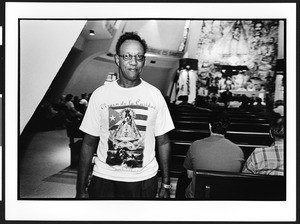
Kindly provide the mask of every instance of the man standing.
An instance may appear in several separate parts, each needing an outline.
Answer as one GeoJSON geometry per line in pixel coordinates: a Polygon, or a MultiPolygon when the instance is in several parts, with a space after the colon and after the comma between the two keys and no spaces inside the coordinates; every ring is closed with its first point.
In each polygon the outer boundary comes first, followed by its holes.
{"type": "Polygon", "coordinates": [[[240,172],[244,161],[244,155],[242,149],[224,137],[230,124],[229,118],[226,112],[220,111],[215,111],[210,115],[209,122],[209,127],[211,134],[209,137],[193,142],[189,149],[185,160],[183,165],[187,170],[187,174],[188,178],[193,178],[186,190],[186,198],[194,198],[194,186],[195,182],[193,172],[198,169],[208,170],[225,171],[236,172],[240,172]]]}
{"type": "Polygon", "coordinates": [[[169,160],[170,154],[170,145],[167,133],[174,128],[173,123],[166,102],[158,89],[141,79],[140,75],[145,63],[145,55],[147,48],[146,42],[135,33],[131,32],[122,34],[116,45],[115,62],[119,69],[119,79],[109,84],[100,87],[94,91],[90,99],[88,107],[80,128],[85,134],[81,151],[76,189],[77,191],[76,198],[155,198],[158,187],[157,179],[158,165],[155,155],[155,143],[157,147],[162,177],[162,185],[159,192],[159,198],[170,198],[169,160]],[[92,177],[88,190],[86,189],[88,172],[95,150],[97,154],[92,177]]]}

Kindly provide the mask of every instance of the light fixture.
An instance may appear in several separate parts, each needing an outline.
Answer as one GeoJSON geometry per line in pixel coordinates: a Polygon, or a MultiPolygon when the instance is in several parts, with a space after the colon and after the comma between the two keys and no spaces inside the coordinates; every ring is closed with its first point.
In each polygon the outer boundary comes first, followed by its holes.
{"type": "Polygon", "coordinates": [[[89,33],[90,36],[94,36],[95,34],[94,30],[90,30],[89,33]]]}

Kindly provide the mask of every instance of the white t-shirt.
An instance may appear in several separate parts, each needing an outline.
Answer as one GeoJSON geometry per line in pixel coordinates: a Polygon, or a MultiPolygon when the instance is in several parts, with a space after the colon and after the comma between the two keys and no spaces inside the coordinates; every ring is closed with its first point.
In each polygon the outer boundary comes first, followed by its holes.
{"type": "Polygon", "coordinates": [[[81,104],[87,106],[88,105],[88,101],[85,99],[80,99],[79,104],[81,104]]]}
{"type": "Polygon", "coordinates": [[[93,174],[96,176],[117,181],[134,182],[148,179],[156,175],[158,168],[158,164],[155,155],[155,136],[159,136],[164,134],[173,129],[174,125],[172,120],[166,103],[161,93],[157,88],[142,80],[141,84],[135,87],[129,88],[123,88],[118,85],[116,81],[100,87],[94,91],[90,99],[89,104],[81,125],[80,130],[91,135],[100,137],[97,152],[93,174]]]}

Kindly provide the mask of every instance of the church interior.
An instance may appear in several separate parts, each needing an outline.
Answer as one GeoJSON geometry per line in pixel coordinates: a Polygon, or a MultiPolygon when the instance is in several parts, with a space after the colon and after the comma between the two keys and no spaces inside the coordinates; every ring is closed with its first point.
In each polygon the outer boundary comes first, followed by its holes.
{"type": "Polygon", "coordinates": [[[208,112],[219,108],[226,109],[232,121],[227,137],[243,149],[246,158],[255,148],[270,145],[269,126],[269,114],[275,111],[284,117],[286,108],[285,103],[286,64],[285,51],[285,20],[273,19],[267,20],[249,19],[227,20],[223,19],[161,20],[27,20],[20,20],[20,69],[18,166],[19,199],[38,198],[75,198],[76,171],[82,135],[77,126],[73,126],[60,115],[60,105],[68,94],[72,94],[74,103],[84,95],[88,96],[98,87],[118,79],[118,71],[114,61],[115,47],[118,38],[125,32],[136,32],[147,42],[148,48],[142,79],[157,87],[165,98],[169,107],[175,128],[170,134],[172,148],[171,159],[172,198],[176,198],[177,181],[181,174],[183,161],[191,142],[208,136],[208,112]],[[227,92],[232,96],[229,100],[224,100],[227,92]],[[178,108],[185,101],[187,107],[178,108]],[[62,33],[62,35],[51,35],[54,33],[62,33]]]}

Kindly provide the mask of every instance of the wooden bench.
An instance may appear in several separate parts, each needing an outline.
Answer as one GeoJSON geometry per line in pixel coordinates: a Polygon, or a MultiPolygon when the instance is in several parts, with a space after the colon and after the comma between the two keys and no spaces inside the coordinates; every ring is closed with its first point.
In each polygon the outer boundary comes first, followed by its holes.
{"type": "Polygon", "coordinates": [[[175,120],[174,123],[175,128],[178,129],[199,129],[208,130],[209,126],[207,121],[191,121],[179,120],[175,120]]]}
{"type": "MultiPolygon", "coordinates": [[[[171,141],[171,155],[174,156],[180,155],[181,156],[185,156],[192,142],[184,141],[171,141]]],[[[249,156],[252,152],[253,152],[255,148],[260,148],[269,146],[267,145],[259,145],[241,144],[236,144],[243,150],[245,161],[249,156]]]]}
{"type": "Polygon", "coordinates": [[[269,201],[281,201],[286,200],[286,182],[284,176],[258,175],[252,174],[238,173],[219,171],[198,170],[194,173],[196,182],[195,183],[195,190],[194,194],[196,199],[205,200],[236,200],[269,201]]]}
{"type": "MultiPolygon", "coordinates": [[[[193,121],[202,122],[208,122],[209,118],[209,116],[187,115],[179,115],[174,114],[172,115],[171,115],[174,122],[179,121],[188,121],[195,122],[193,121]]],[[[254,123],[269,124],[269,122],[267,119],[258,117],[252,118],[254,117],[230,117],[231,124],[232,123],[254,123]]]]}
{"type": "MultiPolygon", "coordinates": [[[[250,132],[256,132],[269,133],[269,124],[267,123],[257,123],[253,122],[251,123],[231,122],[230,126],[229,127],[229,131],[238,131],[243,132],[241,131],[250,132]]],[[[179,120],[175,120],[174,123],[176,129],[199,129],[208,130],[209,128],[208,121],[195,121],[179,120]]]]}
{"type": "MultiPolygon", "coordinates": [[[[270,145],[272,141],[270,137],[269,133],[251,132],[244,132],[228,131],[225,136],[228,139],[237,144],[241,144],[260,145],[270,145]]],[[[195,130],[189,129],[173,129],[169,134],[169,136],[171,140],[185,141],[195,141],[210,136],[210,134],[209,130],[193,129],[195,130]]]]}
{"type": "Polygon", "coordinates": [[[82,143],[82,140],[84,136],[84,133],[80,130],[79,129],[79,123],[75,123],[68,120],[66,120],[65,123],[67,133],[68,139],[69,137],[70,156],[70,167],[73,168],[77,168],[79,160],[80,151],[82,143]]]}
{"type": "MultiPolygon", "coordinates": [[[[171,110],[170,113],[173,114],[191,115],[196,115],[200,116],[203,115],[208,116],[213,112],[201,110],[171,110]]],[[[259,117],[259,115],[258,114],[249,112],[241,111],[234,112],[230,111],[226,111],[228,115],[228,116],[233,117],[259,117]]]]}
{"type": "Polygon", "coordinates": [[[261,145],[270,145],[272,142],[272,140],[269,134],[270,133],[252,132],[247,132],[231,131],[227,131],[227,132],[225,135],[226,138],[237,144],[242,144],[261,145]]]}

